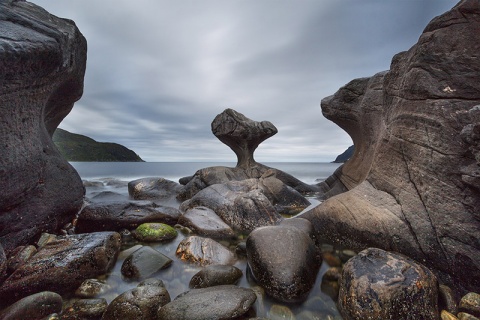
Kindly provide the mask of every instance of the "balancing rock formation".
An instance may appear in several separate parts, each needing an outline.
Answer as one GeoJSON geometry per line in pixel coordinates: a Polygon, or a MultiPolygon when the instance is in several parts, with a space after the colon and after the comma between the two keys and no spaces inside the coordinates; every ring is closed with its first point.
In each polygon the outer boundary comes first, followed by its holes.
{"type": "Polygon", "coordinates": [[[393,58],[390,70],[369,78],[353,80],[335,94],[322,100],[322,109],[325,116],[347,131],[355,142],[355,155],[321,186],[329,199],[302,216],[313,223],[318,238],[331,243],[339,243],[355,249],[363,249],[371,246],[405,254],[434,269],[442,281],[455,286],[457,290],[480,291],[480,61],[480,2],[476,0],[463,0],[451,10],[431,21],[415,45],[410,50],[398,54],[393,58]]]}
{"type": "Polygon", "coordinates": [[[45,231],[55,231],[71,220],[81,207],[83,202],[84,189],[80,178],[76,172],[59,154],[52,141],[51,136],[61,121],[70,111],[83,92],[83,81],[86,63],[86,41],[73,22],[55,17],[36,5],[24,1],[0,0],[0,138],[1,143],[0,172],[0,243],[7,253],[18,245],[25,244],[45,231]]]}

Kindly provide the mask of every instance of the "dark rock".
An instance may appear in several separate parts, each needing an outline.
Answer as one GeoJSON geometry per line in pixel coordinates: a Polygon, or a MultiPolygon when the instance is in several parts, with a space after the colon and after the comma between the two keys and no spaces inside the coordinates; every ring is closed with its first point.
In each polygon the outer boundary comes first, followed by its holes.
{"type": "Polygon", "coordinates": [[[268,225],[273,225],[279,222],[283,218],[275,209],[260,187],[259,179],[249,179],[241,181],[232,181],[222,184],[216,184],[204,189],[199,192],[191,199],[186,201],[180,206],[180,210],[185,211],[189,209],[201,206],[209,208],[215,212],[222,220],[235,230],[245,232],[249,232],[258,227],[268,225]]]}
{"type": "Polygon", "coordinates": [[[47,290],[62,294],[74,291],[86,279],[93,278],[106,273],[115,263],[120,247],[120,235],[115,232],[103,232],[99,233],[72,235],[58,237],[56,241],[48,243],[39,249],[37,253],[5,280],[0,289],[0,303],[9,303],[31,294],[47,290]]]}
{"type": "Polygon", "coordinates": [[[389,71],[372,77],[352,81],[334,95],[322,100],[322,109],[325,116],[347,131],[355,143],[355,154],[341,169],[325,191],[328,198],[338,192],[333,189],[349,191],[330,198],[302,216],[312,221],[320,241],[340,245],[358,250],[373,247],[399,252],[425,263],[447,284],[459,293],[480,292],[480,243],[479,239],[480,177],[478,134],[480,119],[480,83],[477,78],[480,73],[480,61],[477,57],[480,45],[476,35],[480,33],[480,3],[474,0],[463,0],[451,10],[431,21],[415,45],[409,50],[394,57],[389,71]]]}
{"type": "Polygon", "coordinates": [[[107,309],[108,305],[107,301],[102,298],[98,299],[76,299],[72,301],[66,306],[64,311],[62,314],[62,320],[78,320],[83,319],[88,320],[101,319],[102,316],[107,309]]]}
{"type": "Polygon", "coordinates": [[[148,246],[142,246],[141,248],[135,251],[126,258],[123,263],[121,268],[121,272],[124,277],[131,279],[143,279],[148,277],[154,273],[161,269],[167,268],[173,262],[170,258],[166,256],[154,249],[148,246]]]}
{"type": "Polygon", "coordinates": [[[237,167],[248,168],[256,164],[253,155],[255,150],[261,142],[276,134],[278,131],[272,123],[267,121],[258,122],[250,119],[232,109],[227,109],[216,116],[211,125],[213,134],[221,141],[231,148],[237,156],[237,167]]]}
{"type": "Polygon", "coordinates": [[[176,224],[181,213],[178,209],[158,205],[153,202],[147,201],[120,201],[122,202],[102,203],[93,203],[85,207],[79,215],[77,223],[77,228],[78,232],[112,231],[118,231],[124,228],[131,229],[135,228],[143,223],[152,222],[159,222],[171,225],[176,224]]]}
{"type": "Polygon", "coordinates": [[[112,202],[121,202],[122,200],[126,200],[126,196],[123,195],[119,193],[111,191],[103,191],[101,192],[96,194],[88,199],[89,201],[97,203],[112,202]]]}
{"type": "Polygon", "coordinates": [[[322,292],[326,294],[331,297],[334,301],[337,301],[339,293],[340,285],[339,286],[339,281],[341,278],[342,269],[338,267],[331,267],[326,271],[322,277],[322,281],[320,287],[322,292]]]}
{"type": "Polygon", "coordinates": [[[8,261],[8,272],[11,273],[17,269],[18,267],[22,265],[32,257],[37,251],[36,247],[32,245],[27,245],[29,246],[22,247],[20,251],[13,255],[11,257],[8,261]]]}
{"type": "Polygon", "coordinates": [[[57,126],[70,111],[83,92],[83,82],[86,63],[86,40],[73,22],[51,15],[40,7],[26,1],[1,1],[0,6],[0,28],[5,36],[0,38],[0,68],[1,72],[0,109],[2,128],[0,135],[2,154],[0,161],[0,241],[7,254],[18,246],[30,243],[42,232],[56,232],[77,214],[83,203],[84,190],[81,179],[75,170],[58,152],[51,138],[57,126]]]}
{"type": "Polygon", "coordinates": [[[111,302],[101,320],[116,320],[121,319],[126,320],[149,319],[156,319],[157,311],[162,309],[163,306],[171,301],[170,296],[163,283],[161,280],[153,279],[147,279],[139,284],[137,287],[120,295],[111,302]]]}
{"type": "Polygon", "coordinates": [[[449,287],[444,285],[439,285],[439,309],[443,309],[449,312],[449,313],[456,314],[458,313],[458,307],[453,290],[449,287]]]}
{"type": "Polygon", "coordinates": [[[355,257],[349,260],[344,266],[340,284],[340,290],[338,302],[338,308],[344,319],[439,319],[438,300],[438,285],[436,277],[428,269],[403,255],[395,253],[391,253],[375,248],[370,248],[361,252],[355,257]]]}
{"type": "Polygon", "coordinates": [[[8,261],[2,246],[0,243],[0,287],[1,285],[1,284],[5,278],[8,264],[8,261]]]}
{"type": "Polygon", "coordinates": [[[235,238],[235,234],[231,227],[228,225],[212,210],[208,208],[200,206],[189,209],[180,217],[178,223],[189,228],[194,232],[201,236],[217,239],[228,239],[235,238]]]}
{"type": "Polygon", "coordinates": [[[57,128],[54,133],[52,139],[58,149],[64,158],[69,161],[107,162],[143,162],[143,160],[133,151],[120,144],[108,142],[98,142],[86,136],[69,132],[63,129],[57,128]]]}
{"type": "Polygon", "coordinates": [[[176,182],[161,178],[151,177],[153,178],[144,178],[135,180],[128,183],[128,190],[130,197],[136,200],[158,200],[175,199],[179,193],[183,190],[182,186],[176,182]]]}
{"type": "Polygon", "coordinates": [[[144,223],[137,227],[132,233],[135,238],[140,241],[145,242],[159,242],[168,241],[173,239],[177,237],[177,233],[176,229],[166,224],[150,222],[151,223],[144,223]]]}
{"type": "Polygon", "coordinates": [[[281,301],[288,302],[292,302],[301,301],[305,299],[313,286],[321,263],[321,258],[313,242],[306,233],[293,226],[270,226],[255,229],[250,235],[247,240],[247,252],[248,264],[253,275],[258,284],[262,286],[269,295],[281,301]]]}
{"type": "Polygon", "coordinates": [[[176,251],[176,255],[182,260],[189,262],[198,264],[203,266],[206,265],[218,264],[231,265],[236,262],[235,254],[214,240],[197,236],[191,236],[181,241],[176,251]]]}
{"type": "Polygon", "coordinates": [[[83,298],[93,298],[108,291],[112,289],[112,287],[106,283],[100,280],[96,279],[88,279],[84,281],[83,281],[81,285],[79,286],[75,292],[75,296],[83,298]]]}
{"type": "Polygon", "coordinates": [[[459,312],[457,315],[459,320],[478,320],[480,319],[468,313],[463,312],[459,312]]]}
{"type": "Polygon", "coordinates": [[[176,320],[180,319],[187,320],[233,319],[239,318],[249,311],[256,299],[256,295],[252,290],[231,285],[223,285],[200,289],[193,289],[179,296],[158,310],[158,320],[176,320]]]}
{"type": "Polygon", "coordinates": [[[60,313],[62,310],[62,299],[60,295],[56,293],[47,291],[43,291],[26,297],[18,301],[7,308],[0,312],[0,319],[5,320],[27,319],[32,320],[41,319],[53,313],[60,313]]]}
{"type": "Polygon", "coordinates": [[[459,311],[468,313],[477,317],[480,317],[480,294],[472,292],[471,292],[463,296],[458,305],[459,311]]]}
{"type": "Polygon", "coordinates": [[[220,285],[225,285],[236,284],[243,274],[241,270],[236,267],[228,265],[212,265],[204,268],[193,276],[189,284],[189,287],[194,289],[210,287],[220,285]]]}

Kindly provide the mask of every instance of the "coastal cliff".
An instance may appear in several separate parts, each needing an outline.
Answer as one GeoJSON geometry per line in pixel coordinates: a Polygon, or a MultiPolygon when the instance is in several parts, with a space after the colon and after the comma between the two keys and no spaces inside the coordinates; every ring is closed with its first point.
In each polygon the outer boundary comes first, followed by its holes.
{"type": "Polygon", "coordinates": [[[451,10],[431,21],[415,45],[410,50],[398,54],[393,58],[390,70],[367,78],[353,80],[333,95],[322,100],[321,106],[324,115],[344,129],[356,144],[354,156],[322,185],[327,201],[302,216],[313,222],[318,240],[339,244],[360,250],[371,246],[403,253],[432,268],[442,280],[461,290],[480,291],[480,133],[480,61],[477,56],[480,51],[480,1],[463,0],[451,10]]]}

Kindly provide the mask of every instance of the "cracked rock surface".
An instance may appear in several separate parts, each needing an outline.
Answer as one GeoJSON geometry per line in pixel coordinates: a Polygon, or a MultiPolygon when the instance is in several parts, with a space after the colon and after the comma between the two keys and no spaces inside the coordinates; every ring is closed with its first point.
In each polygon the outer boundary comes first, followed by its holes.
{"type": "Polygon", "coordinates": [[[432,268],[442,280],[459,290],[480,291],[480,231],[479,147],[480,61],[477,56],[480,51],[480,5],[479,1],[463,0],[451,10],[431,21],[415,45],[410,50],[398,54],[393,58],[390,70],[368,78],[353,80],[332,96],[322,100],[322,113],[349,133],[355,144],[355,155],[321,186],[328,200],[302,216],[313,223],[317,238],[332,243],[338,243],[359,250],[370,246],[403,253],[432,268]]]}

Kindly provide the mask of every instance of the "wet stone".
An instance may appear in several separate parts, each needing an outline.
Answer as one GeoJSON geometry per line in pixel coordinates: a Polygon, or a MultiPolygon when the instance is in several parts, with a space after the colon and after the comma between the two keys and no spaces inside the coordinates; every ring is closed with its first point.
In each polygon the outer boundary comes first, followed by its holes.
{"type": "Polygon", "coordinates": [[[96,279],[86,279],[75,292],[75,296],[83,298],[93,298],[98,295],[105,293],[112,289],[112,287],[106,283],[100,280],[96,279]]]}
{"type": "Polygon", "coordinates": [[[459,320],[479,320],[479,318],[475,316],[465,312],[459,312],[457,316],[459,320]]]}
{"type": "Polygon", "coordinates": [[[24,247],[18,252],[8,260],[8,272],[10,273],[14,271],[20,266],[24,264],[28,259],[34,255],[37,251],[36,247],[32,245],[29,245],[24,247]]]}
{"type": "Polygon", "coordinates": [[[122,275],[127,278],[132,279],[140,279],[148,277],[159,270],[167,267],[173,262],[170,258],[166,256],[154,249],[148,246],[144,246],[139,249],[135,251],[126,258],[122,265],[121,270],[122,275]]]}
{"type": "Polygon", "coordinates": [[[152,177],[148,178],[143,178],[128,182],[128,192],[131,198],[138,200],[160,200],[175,199],[176,197],[183,188],[180,184],[170,180],[158,177],[152,177]]]}
{"type": "Polygon", "coordinates": [[[62,299],[60,295],[54,292],[44,291],[26,297],[18,301],[7,308],[0,313],[0,319],[4,320],[17,319],[40,319],[54,313],[60,313],[62,310],[62,299]]]}
{"type": "Polygon", "coordinates": [[[274,304],[275,305],[272,305],[268,313],[269,320],[270,319],[275,320],[279,320],[283,319],[288,320],[296,320],[295,316],[293,313],[287,306],[274,304]]]}
{"type": "Polygon", "coordinates": [[[472,292],[470,292],[463,296],[459,303],[459,311],[463,312],[468,313],[477,317],[480,317],[480,294],[472,292]]]}
{"type": "Polygon", "coordinates": [[[176,254],[181,260],[201,265],[203,266],[216,264],[233,265],[236,261],[235,254],[219,243],[211,239],[195,236],[191,236],[186,238],[180,242],[177,248],[176,254]]]}
{"type": "MultiPolygon", "coordinates": [[[[125,292],[120,295],[111,302],[101,320],[116,320],[120,319],[125,320],[148,319],[157,319],[156,317],[157,311],[171,301],[170,296],[162,281],[157,279],[146,279],[135,288],[125,292]]],[[[181,317],[176,319],[182,319],[181,317]]]]}
{"type": "Polygon", "coordinates": [[[172,227],[166,224],[158,223],[143,223],[134,230],[132,234],[137,240],[145,242],[159,242],[166,241],[174,239],[177,235],[177,231],[172,227]]]}
{"type": "Polygon", "coordinates": [[[189,288],[204,288],[213,286],[220,285],[236,284],[243,274],[241,270],[233,266],[227,265],[212,265],[204,268],[194,275],[191,280],[189,284],[189,288]]]}
{"type": "Polygon", "coordinates": [[[227,224],[212,210],[206,207],[201,206],[199,207],[195,207],[186,211],[179,219],[179,224],[180,224],[189,228],[194,232],[201,236],[217,239],[231,239],[235,237],[235,234],[231,227],[227,224]]]}
{"type": "Polygon", "coordinates": [[[439,305],[440,309],[444,309],[450,313],[453,314],[457,314],[458,312],[458,307],[453,290],[449,287],[445,285],[439,285],[439,305]]]}
{"type": "Polygon", "coordinates": [[[458,320],[458,318],[453,314],[445,310],[442,310],[440,316],[441,320],[458,320]]]}
{"type": "Polygon", "coordinates": [[[180,295],[171,302],[162,307],[158,312],[158,319],[167,320],[176,320],[180,319],[187,320],[233,319],[239,318],[249,311],[256,299],[256,295],[252,290],[231,285],[224,285],[198,289],[193,289],[185,293],[180,295]]]}
{"type": "Polygon", "coordinates": [[[100,319],[107,308],[108,304],[106,300],[102,298],[103,299],[76,299],[72,301],[66,306],[64,311],[62,314],[62,320],[67,320],[90,319],[100,319]]]}

